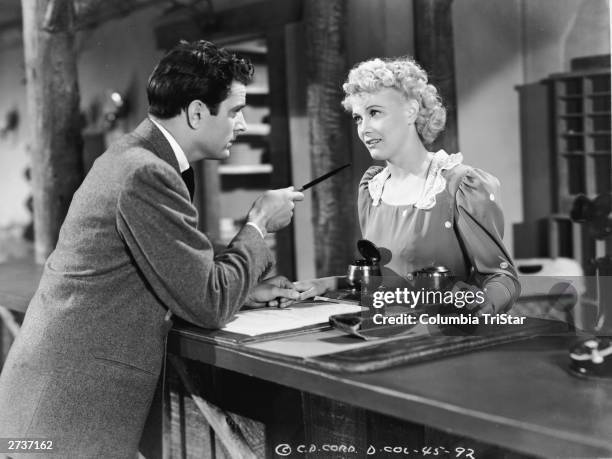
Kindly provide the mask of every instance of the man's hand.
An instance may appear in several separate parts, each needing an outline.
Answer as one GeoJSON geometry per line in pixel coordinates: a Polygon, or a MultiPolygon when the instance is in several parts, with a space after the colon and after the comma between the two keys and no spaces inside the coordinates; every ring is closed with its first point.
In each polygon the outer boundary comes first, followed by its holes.
{"type": "Polygon", "coordinates": [[[338,280],[337,277],[324,277],[326,278],[321,278],[299,281],[293,283],[294,288],[300,292],[300,300],[304,300],[312,297],[321,295],[326,292],[336,289],[338,280]]]}
{"type": "Polygon", "coordinates": [[[304,199],[303,193],[295,191],[293,187],[289,187],[283,189],[271,190],[266,192],[257,198],[248,214],[248,221],[256,224],[262,231],[269,232],[274,232],[283,228],[289,224],[293,215],[293,210],[295,206],[294,201],[300,201],[304,199]]]}
{"type": "Polygon", "coordinates": [[[252,308],[269,307],[286,307],[294,301],[300,299],[300,292],[294,288],[293,283],[283,276],[275,276],[264,280],[254,287],[250,292],[244,305],[252,308]]]}

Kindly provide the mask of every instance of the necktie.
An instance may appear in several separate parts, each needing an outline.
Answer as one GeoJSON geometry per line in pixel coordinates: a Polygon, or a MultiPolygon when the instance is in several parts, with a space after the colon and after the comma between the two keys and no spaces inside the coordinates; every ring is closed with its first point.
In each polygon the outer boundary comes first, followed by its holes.
{"type": "Polygon", "coordinates": [[[190,197],[193,201],[195,186],[194,173],[192,168],[190,167],[181,173],[183,179],[186,185],[189,192],[190,197]]]}

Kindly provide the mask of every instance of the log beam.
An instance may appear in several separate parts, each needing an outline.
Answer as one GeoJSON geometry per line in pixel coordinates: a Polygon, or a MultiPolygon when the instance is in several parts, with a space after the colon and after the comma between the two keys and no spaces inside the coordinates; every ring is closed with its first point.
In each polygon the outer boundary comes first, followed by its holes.
{"type": "Polygon", "coordinates": [[[446,129],[433,144],[432,151],[443,148],[450,153],[459,152],[457,122],[457,110],[454,53],[454,45],[452,15],[452,0],[414,0],[415,57],[428,73],[430,82],[437,87],[447,110],[447,116],[446,129]]]}
{"type": "Polygon", "coordinates": [[[74,30],[75,16],[73,0],[23,0],[22,5],[24,45],[27,90],[28,121],[30,128],[30,145],[34,210],[35,254],[37,262],[42,263],[55,247],[60,229],[74,193],[82,181],[83,169],[81,152],[82,146],[76,52],[74,44],[74,30]]]}
{"type": "MultiPolygon", "coordinates": [[[[342,84],[348,71],[345,25],[347,6],[347,0],[311,0],[305,3],[304,18],[306,30],[307,80],[307,114],[309,121],[312,178],[317,177],[350,161],[350,130],[347,117],[341,105],[343,97],[342,84]]],[[[319,184],[311,190],[313,198],[313,225],[314,229],[316,276],[323,276],[344,274],[348,262],[352,259],[355,239],[353,232],[355,221],[352,195],[355,194],[349,172],[345,171],[319,184]]]]}

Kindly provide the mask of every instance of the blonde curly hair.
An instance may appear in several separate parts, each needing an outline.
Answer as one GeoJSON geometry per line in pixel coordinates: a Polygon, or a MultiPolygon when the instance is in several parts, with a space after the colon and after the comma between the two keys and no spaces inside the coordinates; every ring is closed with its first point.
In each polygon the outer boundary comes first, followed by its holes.
{"type": "Polygon", "coordinates": [[[350,97],[360,93],[373,93],[385,88],[393,88],[399,91],[409,100],[414,100],[418,102],[419,108],[415,124],[418,133],[425,144],[431,144],[445,127],[446,117],[446,111],[436,88],[428,82],[427,73],[410,57],[382,59],[377,58],[359,63],[350,70],[347,80],[343,85],[343,89],[346,95],[342,103],[345,109],[351,111],[350,97]]]}

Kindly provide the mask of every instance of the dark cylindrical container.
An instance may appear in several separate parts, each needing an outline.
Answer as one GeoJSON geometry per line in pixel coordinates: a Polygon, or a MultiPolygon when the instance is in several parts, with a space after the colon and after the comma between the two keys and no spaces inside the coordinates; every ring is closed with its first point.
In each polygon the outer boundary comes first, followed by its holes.
{"type": "Polygon", "coordinates": [[[413,277],[415,280],[415,286],[418,288],[423,288],[427,290],[444,290],[449,287],[451,276],[449,269],[443,266],[431,266],[415,272],[413,273],[413,277]]]}
{"type": "Polygon", "coordinates": [[[381,279],[380,258],[380,253],[374,244],[366,239],[358,240],[357,246],[360,253],[364,258],[355,260],[349,265],[347,273],[347,281],[350,286],[355,289],[361,289],[364,285],[370,288],[377,286],[381,279]]]}

